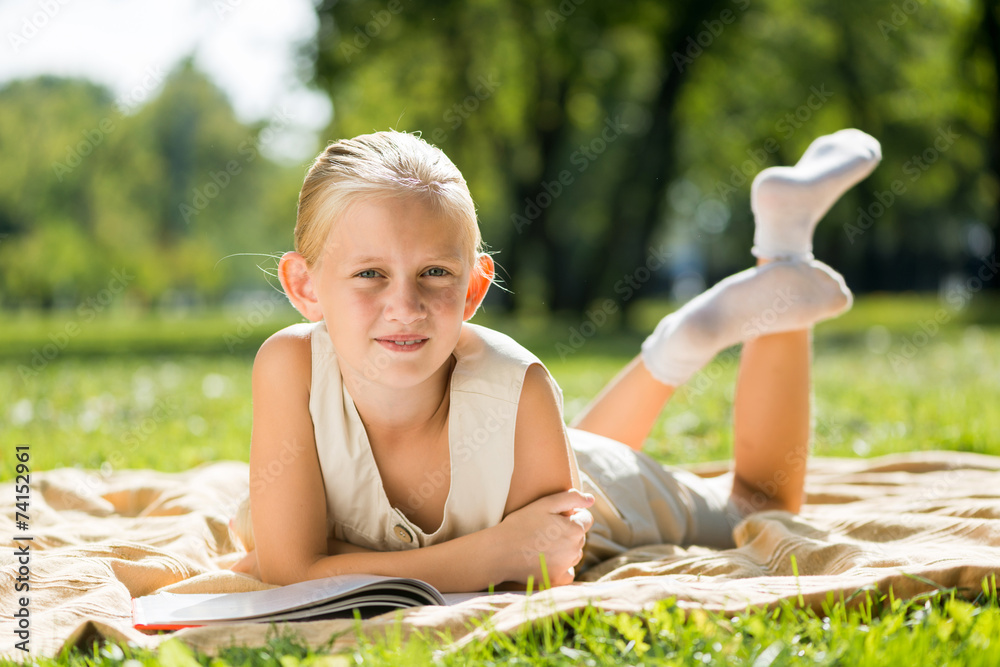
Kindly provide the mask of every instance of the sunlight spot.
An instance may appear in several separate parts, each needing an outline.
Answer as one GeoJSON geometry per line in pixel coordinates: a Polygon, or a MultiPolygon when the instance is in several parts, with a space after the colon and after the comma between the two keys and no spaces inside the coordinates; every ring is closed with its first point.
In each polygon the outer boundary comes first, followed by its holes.
{"type": "Polygon", "coordinates": [[[891,335],[888,329],[880,324],[869,327],[865,335],[865,343],[868,350],[871,354],[878,355],[882,355],[888,352],[891,346],[891,335]]]}
{"type": "Polygon", "coordinates": [[[691,431],[697,428],[701,424],[700,419],[692,411],[686,411],[675,416],[667,420],[664,427],[666,433],[673,435],[691,431]]]}
{"type": "Polygon", "coordinates": [[[229,382],[227,378],[219,374],[211,373],[204,377],[202,384],[202,389],[203,395],[207,398],[218,398],[227,393],[229,382]]]}
{"type": "Polygon", "coordinates": [[[962,342],[965,348],[972,352],[982,352],[986,343],[987,337],[982,328],[976,325],[971,325],[964,328],[962,338],[962,342]]]}
{"type": "Polygon", "coordinates": [[[25,398],[14,404],[10,410],[10,420],[13,425],[22,425],[28,423],[33,419],[34,411],[30,399],[25,398]]]}
{"type": "Polygon", "coordinates": [[[207,431],[207,421],[202,417],[198,415],[193,415],[187,419],[187,427],[190,433],[195,436],[203,436],[207,431]]]}
{"type": "Polygon", "coordinates": [[[91,433],[97,429],[101,421],[99,413],[92,409],[88,408],[83,411],[78,418],[78,425],[81,430],[87,433],[91,433]]]}
{"type": "Polygon", "coordinates": [[[132,390],[134,400],[137,407],[144,410],[151,408],[155,401],[155,382],[144,373],[137,372],[133,375],[132,390]]]}
{"type": "Polygon", "coordinates": [[[160,384],[165,388],[170,389],[174,389],[178,387],[181,381],[183,373],[179,365],[172,362],[166,362],[159,368],[159,376],[160,384]]]}

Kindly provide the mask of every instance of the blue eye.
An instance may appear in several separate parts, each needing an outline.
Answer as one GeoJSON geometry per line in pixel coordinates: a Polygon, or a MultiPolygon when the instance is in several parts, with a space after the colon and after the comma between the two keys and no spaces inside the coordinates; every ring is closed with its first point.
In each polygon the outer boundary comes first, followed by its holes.
{"type": "Polygon", "coordinates": [[[449,274],[446,269],[439,267],[435,267],[430,269],[426,273],[434,277],[443,277],[449,274]]]}
{"type": "Polygon", "coordinates": [[[365,270],[358,273],[356,277],[367,278],[375,278],[379,276],[378,272],[375,270],[368,269],[370,270],[365,270]]]}

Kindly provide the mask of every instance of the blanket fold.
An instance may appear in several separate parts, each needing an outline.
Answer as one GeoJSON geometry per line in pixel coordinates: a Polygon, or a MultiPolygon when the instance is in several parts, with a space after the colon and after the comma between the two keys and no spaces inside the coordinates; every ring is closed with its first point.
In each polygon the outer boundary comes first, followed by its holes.
{"type": "MultiPolygon", "coordinates": [[[[985,578],[1000,570],[1000,457],[958,452],[919,452],[871,459],[815,459],[810,462],[806,505],[800,515],[767,511],[747,518],[735,528],[737,548],[724,551],[657,544],[634,549],[582,573],[580,583],[525,597],[511,594],[477,598],[452,607],[421,607],[400,612],[404,632],[432,629],[448,633],[459,644],[476,639],[486,631],[472,622],[488,618],[489,626],[507,632],[533,619],[594,605],[608,610],[634,612],[671,596],[683,607],[733,612],[800,599],[817,610],[828,600],[846,599],[868,586],[904,599],[939,587],[956,587],[974,597],[985,578]]],[[[54,656],[63,648],[105,638],[151,648],[173,635],[210,654],[229,644],[263,645],[269,630],[265,623],[192,628],[169,634],[144,633],[131,626],[131,598],[162,591],[182,593],[241,592],[272,587],[226,569],[239,555],[226,526],[249,482],[246,463],[225,461],[174,474],[145,470],[97,471],[68,468],[32,474],[29,529],[16,531],[13,503],[8,503],[0,533],[0,601],[8,626],[22,596],[29,597],[31,656],[54,656]],[[15,591],[20,566],[14,549],[29,543],[29,593],[15,591]],[[29,534],[32,541],[14,541],[29,534]]],[[[311,647],[351,645],[354,621],[338,620],[296,623],[291,628],[311,647]]],[[[5,631],[0,653],[17,661],[27,656],[14,645],[20,639],[5,631]]],[[[396,624],[396,614],[363,621],[362,629],[373,634],[396,624]]],[[[709,464],[693,468],[701,475],[719,474],[725,467],[709,464]]],[[[14,498],[14,484],[0,484],[0,497],[14,498]]]]}

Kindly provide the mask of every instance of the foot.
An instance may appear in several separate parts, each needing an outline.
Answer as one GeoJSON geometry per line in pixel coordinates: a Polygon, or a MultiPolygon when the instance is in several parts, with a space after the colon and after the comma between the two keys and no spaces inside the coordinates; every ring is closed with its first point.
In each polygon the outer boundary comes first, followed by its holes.
{"type": "Polygon", "coordinates": [[[841,275],[820,261],[809,262],[787,261],[771,262],[730,276],[664,318],[642,345],[643,362],[654,377],[665,384],[679,386],[705,365],[721,350],[746,340],[768,334],[809,328],[817,322],[844,313],[852,304],[852,296],[841,275]]]}
{"type": "Polygon", "coordinates": [[[753,254],[759,258],[809,260],[813,258],[812,251],[813,232],[819,220],[848,189],[871,173],[881,159],[881,150],[879,142],[865,133],[855,129],[846,129],[821,137],[812,142],[795,167],[771,167],[759,173],[752,184],[751,205],[756,221],[753,254]]]}

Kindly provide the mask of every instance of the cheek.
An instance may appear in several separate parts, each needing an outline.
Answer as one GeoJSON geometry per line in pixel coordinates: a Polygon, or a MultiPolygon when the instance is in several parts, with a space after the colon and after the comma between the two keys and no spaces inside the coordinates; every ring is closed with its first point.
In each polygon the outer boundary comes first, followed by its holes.
{"type": "Polygon", "coordinates": [[[428,307],[431,312],[438,315],[450,314],[457,311],[462,312],[464,309],[466,290],[457,287],[453,287],[433,292],[428,295],[428,307]]]}
{"type": "Polygon", "coordinates": [[[373,294],[360,290],[346,289],[334,295],[333,304],[334,311],[352,319],[360,319],[379,312],[380,308],[379,300],[373,294]]]}
{"type": "Polygon", "coordinates": [[[371,322],[378,317],[380,310],[377,300],[349,290],[344,291],[327,293],[324,305],[324,312],[327,316],[327,326],[332,335],[336,332],[342,345],[348,344],[349,340],[357,337],[359,333],[363,335],[368,332],[371,322]]]}

